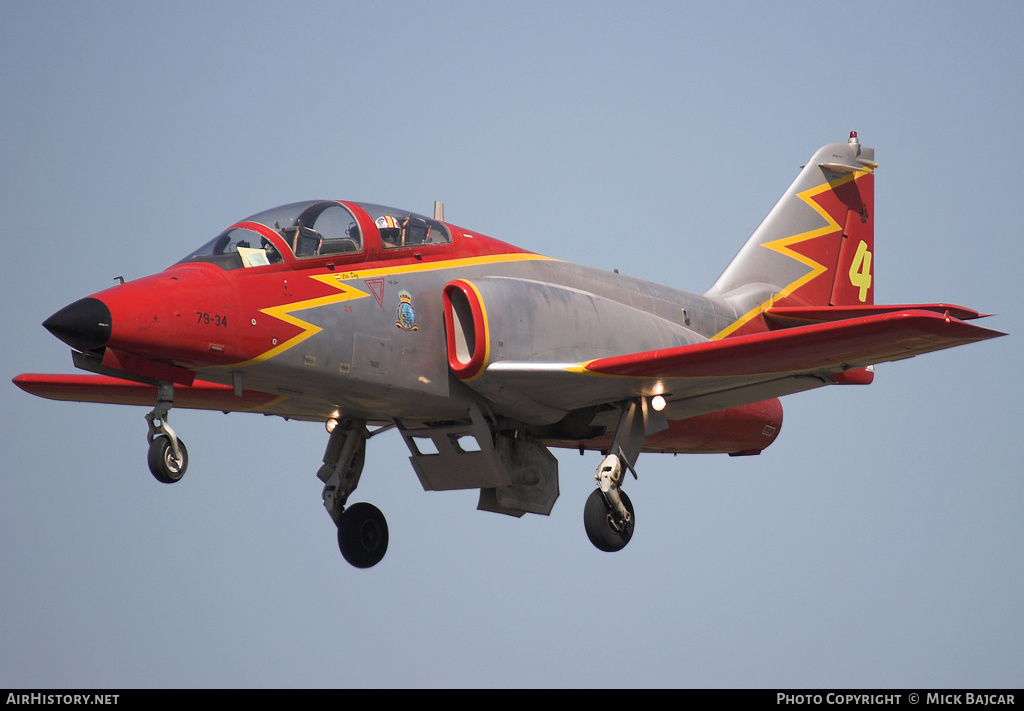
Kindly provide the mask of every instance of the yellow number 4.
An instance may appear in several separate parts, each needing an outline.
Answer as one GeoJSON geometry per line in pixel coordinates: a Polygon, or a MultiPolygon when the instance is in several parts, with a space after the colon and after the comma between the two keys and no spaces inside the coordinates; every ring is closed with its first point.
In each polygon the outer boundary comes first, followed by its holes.
{"type": "Polygon", "coordinates": [[[859,300],[864,303],[867,298],[868,290],[871,286],[872,280],[871,272],[872,252],[868,250],[868,246],[866,242],[862,240],[858,246],[849,271],[849,277],[852,285],[859,288],[859,300]]]}

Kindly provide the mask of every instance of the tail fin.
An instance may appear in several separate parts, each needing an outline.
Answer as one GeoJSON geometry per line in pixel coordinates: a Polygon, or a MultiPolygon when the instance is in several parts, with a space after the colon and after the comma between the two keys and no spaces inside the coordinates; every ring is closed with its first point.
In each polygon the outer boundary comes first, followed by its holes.
{"type": "Polygon", "coordinates": [[[817,151],[784,195],[755,231],[706,296],[726,299],[741,317],[716,337],[766,330],[767,325],[759,317],[762,308],[769,305],[815,307],[873,304],[874,176],[874,149],[860,146],[856,132],[852,132],[848,142],[828,144],[817,151]]]}

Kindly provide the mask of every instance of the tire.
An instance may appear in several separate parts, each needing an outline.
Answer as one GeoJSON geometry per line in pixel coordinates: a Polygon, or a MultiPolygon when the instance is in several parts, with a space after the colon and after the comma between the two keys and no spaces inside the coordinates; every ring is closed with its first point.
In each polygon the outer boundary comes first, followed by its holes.
{"type": "Polygon", "coordinates": [[[188,463],[188,453],[183,441],[179,439],[178,444],[181,454],[181,462],[177,462],[173,456],[171,444],[169,438],[163,434],[154,438],[150,445],[148,455],[148,465],[151,472],[158,482],[168,484],[175,483],[183,477],[187,469],[188,463]]]}
{"type": "Polygon", "coordinates": [[[357,568],[369,568],[380,562],[387,550],[389,539],[388,529],[385,517],[378,508],[368,503],[360,502],[344,509],[338,527],[338,541],[341,552],[346,561],[357,568]]]}
{"type": "Polygon", "coordinates": [[[609,552],[619,551],[629,543],[633,534],[635,523],[634,509],[629,498],[623,490],[619,489],[619,495],[630,516],[630,523],[621,530],[617,530],[612,525],[610,513],[600,490],[596,488],[587,499],[584,510],[584,523],[587,535],[593,545],[602,551],[609,552]]]}

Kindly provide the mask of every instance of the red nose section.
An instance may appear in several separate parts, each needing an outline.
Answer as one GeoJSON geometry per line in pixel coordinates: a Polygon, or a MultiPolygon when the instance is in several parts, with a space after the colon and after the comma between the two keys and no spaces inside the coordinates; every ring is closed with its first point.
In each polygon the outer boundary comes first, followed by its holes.
{"type": "Polygon", "coordinates": [[[76,349],[84,351],[104,348],[161,363],[172,364],[191,369],[242,362],[253,356],[247,343],[249,332],[240,328],[244,317],[237,306],[232,287],[218,268],[190,267],[172,268],[164,272],[116,286],[69,305],[46,320],[43,325],[53,334],[76,349]]]}

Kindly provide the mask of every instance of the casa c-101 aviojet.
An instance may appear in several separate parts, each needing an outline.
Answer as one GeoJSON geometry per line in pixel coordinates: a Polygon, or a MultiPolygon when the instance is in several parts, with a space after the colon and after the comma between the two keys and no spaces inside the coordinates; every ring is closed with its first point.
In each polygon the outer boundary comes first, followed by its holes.
{"type": "Polygon", "coordinates": [[[373,204],[324,199],[290,204],[243,219],[163,272],[106,289],[59,310],[42,324],[72,348],[74,364],[89,375],[19,375],[14,381],[21,389],[53,400],[148,405],[149,468],[160,483],[180,481],[189,462],[185,444],[167,422],[171,407],[269,414],[326,424],[330,435],[318,475],[344,558],[357,567],[373,567],[388,550],[388,525],[376,506],[348,502],[359,481],[368,439],[394,427],[403,436],[417,476],[425,490],[479,489],[479,509],[512,515],[549,514],[559,493],[557,462],[548,447],[600,451],[595,489],[584,504],[585,533],[599,550],[616,551],[628,544],[635,527],[634,507],[621,486],[642,452],[758,454],[777,438],[782,422],[781,396],[824,386],[871,383],[874,365],[1003,335],[967,322],[984,314],[947,304],[883,305],[874,304],[874,151],[851,138],[820,148],[711,288],[702,295],[542,256],[444,221],[439,204],[431,217],[373,204]]]}

